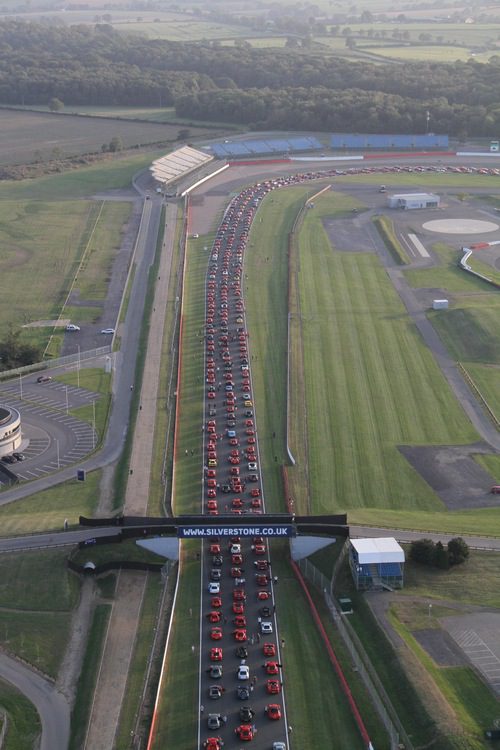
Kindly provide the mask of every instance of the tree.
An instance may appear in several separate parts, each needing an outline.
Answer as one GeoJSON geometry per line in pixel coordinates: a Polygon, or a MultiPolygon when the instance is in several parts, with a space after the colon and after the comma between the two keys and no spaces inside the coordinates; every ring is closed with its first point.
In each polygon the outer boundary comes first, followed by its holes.
{"type": "Polygon", "coordinates": [[[469,556],[469,548],[466,542],[461,537],[457,537],[450,540],[447,545],[449,562],[450,565],[455,565],[462,564],[469,556]]]}
{"type": "Polygon", "coordinates": [[[412,542],[410,549],[410,559],[419,563],[429,565],[433,564],[435,545],[431,539],[423,539],[412,542]]]}
{"type": "Polygon", "coordinates": [[[123,150],[123,144],[122,140],[120,136],[114,136],[111,140],[109,144],[108,150],[111,152],[117,152],[123,150]]]}
{"type": "Polygon", "coordinates": [[[433,563],[435,567],[446,570],[450,565],[448,552],[443,545],[441,541],[438,541],[435,546],[434,550],[434,554],[433,563]]]}
{"type": "Polygon", "coordinates": [[[49,100],[48,106],[50,111],[55,112],[59,112],[63,110],[64,108],[64,104],[59,98],[55,97],[54,97],[49,100]]]}

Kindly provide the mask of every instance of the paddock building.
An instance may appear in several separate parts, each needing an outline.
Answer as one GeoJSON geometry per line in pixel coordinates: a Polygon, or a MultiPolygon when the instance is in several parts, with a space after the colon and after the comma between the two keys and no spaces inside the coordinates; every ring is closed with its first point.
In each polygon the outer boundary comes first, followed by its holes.
{"type": "Polygon", "coordinates": [[[430,193],[409,193],[407,194],[397,194],[388,196],[388,204],[389,208],[394,208],[407,210],[414,209],[438,208],[440,204],[440,198],[438,195],[430,193]]]}
{"type": "Polygon", "coordinates": [[[21,424],[21,417],[19,412],[15,408],[4,405],[0,405],[0,457],[7,455],[19,449],[22,441],[21,424]]]}
{"type": "Polygon", "coordinates": [[[404,566],[405,558],[404,551],[394,538],[361,538],[359,539],[350,539],[349,546],[349,562],[354,582],[358,590],[388,589],[387,590],[403,588],[404,566]]]}

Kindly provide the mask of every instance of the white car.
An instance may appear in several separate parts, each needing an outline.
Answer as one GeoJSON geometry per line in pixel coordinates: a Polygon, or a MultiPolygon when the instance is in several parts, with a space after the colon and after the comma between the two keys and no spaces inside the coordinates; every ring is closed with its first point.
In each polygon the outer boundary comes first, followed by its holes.
{"type": "Polygon", "coordinates": [[[211,594],[219,594],[220,592],[220,583],[218,582],[210,582],[208,585],[208,592],[211,594]]]}
{"type": "Polygon", "coordinates": [[[232,543],[230,547],[230,553],[233,554],[241,554],[241,544],[237,543],[232,543]]]}
{"type": "Polygon", "coordinates": [[[101,334],[113,334],[115,333],[115,329],[113,328],[106,328],[101,330],[101,334]]]}
{"type": "Polygon", "coordinates": [[[276,742],[273,742],[272,750],[286,750],[286,746],[284,742],[278,741],[274,741],[276,742]]]}
{"type": "Polygon", "coordinates": [[[250,678],[250,671],[248,666],[246,665],[240,665],[238,669],[237,676],[238,680],[249,680],[250,678]]]}
{"type": "Polygon", "coordinates": [[[273,632],[273,627],[272,622],[268,621],[261,621],[260,626],[260,630],[262,634],[272,634],[273,632]]]}
{"type": "Polygon", "coordinates": [[[79,326],[75,324],[68,324],[66,327],[66,331],[71,332],[77,332],[81,330],[79,326]]]}
{"type": "Polygon", "coordinates": [[[257,463],[255,462],[252,462],[248,463],[248,470],[251,471],[255,471],[257,468],[257,463]]]}

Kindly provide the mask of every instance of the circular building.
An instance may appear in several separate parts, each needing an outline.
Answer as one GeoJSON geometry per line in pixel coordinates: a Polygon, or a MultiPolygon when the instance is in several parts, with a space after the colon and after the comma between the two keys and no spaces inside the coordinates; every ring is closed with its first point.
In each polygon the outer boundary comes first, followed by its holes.
{"type": "Polygon", "coordinates": [[[0,405],[0,457],[16,451],[20,448],[22,440],[21,425],[21,418],[20,414],[15,408],[4,405],[0,405]]]}

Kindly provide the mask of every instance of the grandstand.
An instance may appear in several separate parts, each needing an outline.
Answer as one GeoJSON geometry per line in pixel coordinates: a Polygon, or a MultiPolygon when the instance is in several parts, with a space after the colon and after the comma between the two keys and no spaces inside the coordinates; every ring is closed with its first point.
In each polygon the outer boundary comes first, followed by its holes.
{"type": "Polygon", "coordinates": [[[403,587],[404,560],[405,561],[404,551],[394,538],[368,538],[364,539],[350,539],[349,562],[354,582],[358,590],[383,589],[399,589],[403,587]]]}
{"type": "Polygon", "coordinates": [[[150,170],[154,179],[163,186],[170,184],[183,177],[214,159],[213,155],[202,152],[189,146],[184,146],[171,153],[159,158],[152,163],[150,170]]]}
{"type": "Polygon", "coordinates": [[[422,150],[435,149],[447,149],[449,145],[448,135],[437,135],[432,133],[424,134],[362,134],[336,133],[331,136],[330,145],[332,149],[414,149],[422,150]]]}
{"type": "Polygon", "coordinates": [[[225,141],[221,143],[212,144],[206,147],[207,150],[212,152],[216,158],[222,159],[231,158],[247,158],[259,155],[277,155],[281,156],[296,152],[301,152],[315,150],[320,150],[324,148],[323,144],[317,139],[311,136],[292,136],[294,137],[282,138],[253,139],[238,141],[225,141]]]}

